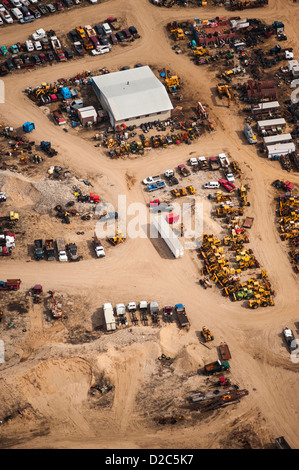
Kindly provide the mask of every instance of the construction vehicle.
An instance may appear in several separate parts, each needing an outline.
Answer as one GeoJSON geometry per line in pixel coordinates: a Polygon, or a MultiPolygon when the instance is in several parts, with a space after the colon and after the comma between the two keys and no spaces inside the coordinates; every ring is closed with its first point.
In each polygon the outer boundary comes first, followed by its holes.
{"type": "Polygon", "coordinates": [[[247,195],[248,189],[246,185],[242,185],[239,189],[239,196],[241,200],[240,202],[241,206],[242,207],[246,206],[250,206],[250,202],[247,199],[247,195]]]}
{"type": "Polygon", "coordinates": [[[185,36],[183,29],[179,28],[177,28],[172,32],[173,36],[176,41],[181,40],[182,40],[186,37],[185,36]]]}
{"type": "Polygon", "coordinates": [[[13,225],[18,222],[19,218],[19,214],[14,212],[15,211],[10,211],[10,214],[7,216],[1,216],[0,218],[0,222],[8,222],[13,225]]]}
{"type": "Polygon", "coordinates": [[[53,303],[51,307],[51,312],[53,319],[57,319],[62,318],[62,305],[61,303],[57,303],[55,296],[55,291],[50,291],[50,294],[53,300],[53,303]]]}
{"type": "Polygon", "coordinates": [[[20,288],[21,280],[19,279],[8,279],[6,282],[2,281],[0,281],[0,290],[17,290],[20,288]]]}
{"type": "Polygon", "coordinates": [[[196,194],[196,191],[192,185],[187,186],[186,188],[190,193],[191,194],[196,194]]]}
{"type": "Polygon", "coordinates": [[[193,55],[196,56],[201,56],[210,55],[210,53],[209,49],[205,48],[201,46],[196,47],[193,51],[193,55]]]}
{"type": "Polygon", "coordinates": [[[180,195],[181,196],[187,196],[188,192],[187,194],[187,189],[185,188],[181,188],[179,189],[180,195]]]}
{"type": "Polygon", "coordinates": [[[208,117],[207,105],[202,105],[201,102],[198,102],[197,105],[197,112],[199,115],[201,119],[207,119],[208,117]]]}
{"type": "Polygon", "coordinates": [[[35,240],[34,241],[34,256],[36,260],[40,260],[45,258],[44,257],[43,243],[42,239],[37,239],[35,240]]]}
{"type": "Polygon", "coordinates": [[[107,240],[114,246],[118,245],[123,242],[124,242],[126,238],[124,236],[122,231],[118,230],[115,235],[114,237],[107,237],[107,240]]]}
{"type": "Polygon", "coordinates": [[[54,242],[52,239],[47,239],[49,240],[45,240],[45,250],[47,258],[48,261],[55,260],[54,242]]]}
{"type": "Polygon", "coordinates": [[[249,308],[255,309],[259,307],[260,306],[265,307],[270,306],[274,306],[274,301],[272,296],[264,297],[257,294],[255,298],[251,300],[249,300],[248,304],[249,308]]]}
{"type": "Polygon", "coordinates": [[[287,345],[290,353],[295,350],[296,350],[298,346],[296,341],[295,338],[294,334],[292,330],[286,327],[283,331],[283,335],[287,345]]]}
{"type": "Polygon", "coordinates": [[[214,374],[218,372],[227,371],[231,370],[230,369],[230,363],[229,365],[228,361],[223,361],[217,360],[217,361],[207,364],[204,367],[204,373],[209,376],[214,374]]]}
{"type": "Polygon", "coordinates": [[[243,215],[243,209],[241,208],[235,208],[231,207],[228,205],[223,205],[225,206],[216,209],[216,213],[217,217],[224,217],[227,215],[243,215]]]}
{"type": "Polygon", "coordinates": [[[228,107],[230,107],[231,99],[231,95],[229,90],[229,86],[223,83],[218,83],[217,87],[217,91],[221,99],[223,95],[224,96],[227,96],[228,102],[228,107]]]}
{"type": "Polygon", "coordinates": [[[165,72],[165,82],[168,89],[168,90],[172,89],[175,90],[180,88],[180,85],[179,80],[177,74],[170,77],[167,76],[167,72],[165,72]]]}
{"type": "Polygon", "coordinates": [[[175,197],[180,197],[181,195],[180,190],[175,188],[176,189],[171,190],[171,194],[175,197]]]}
{"type": "Polygon", "coordinates": [[[179,325],[181,328],[185,328],[188,329],[190,325],[189,319],[188,319],[184,305],[180,303],[175,305],[175,310],[177,317],[179,325]]]}
{"type": "Polygon", "coordinates": [[[205,342],[212,341],[214,340],[214,337],[209,329],[205,326],[202,327],[201,335],[203,338],[205,342]]]}

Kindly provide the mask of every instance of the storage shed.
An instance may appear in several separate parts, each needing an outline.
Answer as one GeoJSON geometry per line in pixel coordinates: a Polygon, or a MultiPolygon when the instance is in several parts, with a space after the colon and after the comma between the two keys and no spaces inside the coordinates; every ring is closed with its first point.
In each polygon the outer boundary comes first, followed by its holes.
{"type": "Polygon", "coordinates": [[[293,143],[281,143],[279,144],[273,145],[269,145],[265,148],[267,149],[268,158],[281,157],[279,156],[287,155],[291,153],[295,152],[295,144],[293,143]]]}
{"type": "Polygon", "coordinates": [[[279,118],[277,119],[273,119],[257,121],[257,126],[260,133],[263,133],[263,131],[271,130],[271,129],[275,130],[280,129],[282,130],[286,128],[286,122],[284,118],[279,118]]]}
{"type": "Polygon", "coordinates": [[[273,145],[281,143],[288,143],[293,141],[293,139],[290,133],[286,133],[288,134],[280,134],[269,136],[267,136],[263,138],[263,142],[265,146],[269,145],[273,145]]]}
{"type": "Polygon", "coordinates": [[[97,113],[94,107],[92,106],[86,106],[88,107],[84,107],[77,110],[80,121],[83,126],[85,126],[89,123],[90,123],[94,124],[97,120],[97,113]]]}

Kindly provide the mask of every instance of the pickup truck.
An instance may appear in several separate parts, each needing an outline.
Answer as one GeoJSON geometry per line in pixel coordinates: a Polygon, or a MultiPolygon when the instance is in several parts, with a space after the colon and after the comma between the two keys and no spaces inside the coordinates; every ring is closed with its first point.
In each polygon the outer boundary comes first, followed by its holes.
{"type": "Polygon", "coordinates": [[[204,371],[205,375],[212,375],[218,372],[219,372],[231,369],[230,368],[230,366],[228,362],[226,361],[220,362],[222,361],[218,360],[217,361],[210,363],[204,366],[204,371]]]}
{"type": "Polygon", "coordinates": [[[94,36],[96,37],[97,35],[95,29],[90,26],[91,25],[86,25],[84,28],[86,32],[88,37],[92,37],[94,36]]]}
{"type": "Polygon", "coordinates": [[[208,160],[203,156],[202,156],[198,158],[198,164],[200,169],[203,170],[209,170],[210,168],[208,160]]]}
{"type": "Polygon", "coordinates": [[[43,243],[42,239],[38,239],[34,240],[34,255],[36,260],[39,260],[44,259],[43,243]]]}
{"type": "Polygon", "coordinates": [[[93,245],[96,255],[98,258],[105,257],[105,252],[103,247],[100,241],[97,237],[94,237],[93,240],[93,245]]]}
{"type": "Polygon", "coordinates": [[[143,180],[143,184],[147,185],[152,184],[159,182],[163,181],[162,180],[160,176],[161,175],[157,175],[155,176],[151,176],[143,180]]]}
{"type": "Polygon", "coordinates": [[[57,48],[56,51],[55,51],[58,58],[59,62],[66,62],[67,60],[65,55],[63,51],[61,50],[63,49],[57,48]]]}
{"type": "Polygon", "coordinates": [[[159,182],[158,182],[154,184],[147,185],[147,191],[151,192],[159,189],[163,189],[165,187],[165,183],[161,181],[159,182]]]}
{"type": "Polygon", "coordinates": [[[60,113],[57,109],[56,111],[53,111],[53,117],[55,121],[58,125],[62,125],[66,124],[66,121],[64,117],[61,112],[60,113]]]}
{"type": "Polygon", "coordinates": [[[222,168],[228,168],[230,164],[229,160],[225,154],[223,153],[222,153],[218,155],[219,160],[222,168]]]}
{"type": "Polygon", "coordinates": [[[77,251],[77,247],[75,243],[68,243],[66,247],[71,261],[78,261],[79,259],[77,251]]]}
{"type": "Polygon", "coordinates": [[[175,307],[175,311],[177,316],[178,322],[181,328],[189,328],[190,324],[190,323],[186,314],[186,312],[185,308],[183,304],[176,304],[175,307]]]}
{"type": "Polygon", "coordinates": [[[221,186],[229,192],[231,192],[235,190],[236,189],[234,184],[225,179],[221,179],[218,181],[221,186]]]}
{"type": "Polygon", "coordinates": [[[189,170],[186,166],[187,165],[181,164],[179,165],[178,166],[178,170],[182,176],[183,175],[185,177],[190,175],[191,174],[189,170]]]}
{"type": "Polygon", "coordinates": [[[77,53],[82,56],[85,54],[85,51],[81,42],[79,41],[77,41],[73,43],[73,45],[77,53]]]}

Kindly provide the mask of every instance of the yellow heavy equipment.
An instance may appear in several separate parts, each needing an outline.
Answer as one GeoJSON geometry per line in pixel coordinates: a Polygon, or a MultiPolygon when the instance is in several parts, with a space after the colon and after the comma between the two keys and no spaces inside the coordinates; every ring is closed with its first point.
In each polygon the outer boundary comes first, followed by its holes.
{"type": "Polygon", "coordinates": [[[211,331],[205,326],[203,326],[202,329],[201,334],[205,342],[212,341],[214,340],[214,337],[211,331]]]}
{"type": "Polygon", "coordinates": [[[243,209],[241,208],[233,208],[228,205],[223,205],[225,206],[216,209],[216,215],[219,217],[223,217],[227,215],[242,215],[243,213],[243,209]]]}
{"type": "Polygon", "coordinates": [[[119,229],[114,237],[107,237],[107,240],[114,246],[115,246],[125,241],[125,238],[123,233],[119,229]]]}
{"type": "Polygon", "coordinates": [[[195,56],[199,56],[210,55],[210,53],[209,49],[205,48],[201,46],[197,47],[193,50],[193,55],[195,56]]]}
{"type": "Polygon", "coordinates": [[[179,189],[180,193],[180,196],[185,196],[189,193],[187,193],[187,189],[185,188],[181,188],[179,189]]]}
{"type": "Polygon", "coordinates": [[[231,95],[229,90],[229,86],[223,83],[219,83],[217,86],[217,90],[220,97],[222,98],[223,94],[225,96],[227,96],[228,100],[228,107],[230,107],[231,99],[231,95]]]}
{"type": "Polygon", "coordinates": [[[250,204],[247,199],[247,193],[248,191],[246,186],[242,185],[239,189],[239,194],[241,202],[240,202],[242,207],[245,206],[250,206],[250,204]]]}
{"type": "Polygon", "coordinates": [[[179,88],[180,86],[179,80],[177,74],[170,77],[167,76],[167,72],[166,71],[165,80],[166,85],[169,89],[174,88],[179,88]]]}
{"type": "Polygon", "coordinates": [[[180,197],[181,194],[180,193],[179,189],[175,188],[176,189],[171,190],[171,194],[175,197],[180,197]]]}
{"type": "Polygon", "coordinates": [[[177,41],[178,40],[182,40],[186,37],[185,36],[183,29],[179,28],[176,28],[173,32],[174,39],[177,41]]]}
{"type": "Polygon", "coordinates": [[[186,188],[190,193],[191,194],[196,194],[196,191],[192,185],[187,186],[186,188]]]}
{"type": "Polygon", "coordinates": [[[249,308],[255,309],[259,307],[260,306],[265,307],[270,306],[274,306],[274,300],[272,296],[265,297],[258,294],[257,294],[254,299],[249,300],[248,304],[249,308]]]}
{"type": "Polygon", "coordinates": [[[216,201],[219,203],[224,202],[231,201],[231,196],[227,194],[223,194],[222,191],[217,191],[216,194],[216,201]]]}

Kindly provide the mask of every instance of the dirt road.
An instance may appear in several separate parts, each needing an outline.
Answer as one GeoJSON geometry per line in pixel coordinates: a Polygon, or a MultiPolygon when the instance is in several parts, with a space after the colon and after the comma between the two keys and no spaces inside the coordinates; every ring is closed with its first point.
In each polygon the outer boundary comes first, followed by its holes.
{"type": "MultiPolygon", "coordinates": [[[[250,182],[251,210],[255,218],[250,237],[256,256],[267,271],[277,294],[274,307],[252,312],[223,298],[213,289],[202,290],[198,284],[199,263],[188,253],[180,260],[162,258],[149,239],[130,240],[110,253],[100,264],[97,260],[84,260],[73,269],[72,265],[44,264],[37,266],[32,262],[1,260],[2,278],[22,277],[22,289],[28,288],[38,281],[47,289],[56,289],[70,294],[82,291],[100,306],[106,301],[112,302],[148,299],[157,299],[162,304],[184,302],[192,324],[191,332],[184,336],[172,334],[171,341],[159,340],[155,346],[139,342],[136,351],[124,350],[120,360],[114,352],[109,355],[107,367],[116,378],[116,391],[114,405],[111,410],[95,410],[88,420],[83,417],[89,370],[84,364],[80,366],[81,375],[75,376],[76,357],[70,365],[59,365],[60,374],[57,381],[53,375],[55,387],[59,387],[70,373],[72,383],[78,385],[63,389],[65,397],[70,393],[72,406],[63,407],[65,400],[58,405],[59,399],[51,403],[51,422],[56,431],[45,438],[34,437],[19,447],[114,447],[189,447],[191,434],[193,447],[220,447],[220,434],[234,419],[245,423],[253,417],[260,416],[266,429],[264,441],[271,437],[284,435],[293,448],[298,447],[298,396],[295,379],[297,368],[292,364],[279,335],[286,323],[298,320],[298,280],[293,273],[274,224],[273,189],[270,184],[276,178],[285,179],[285,174],[275,162],[269,162],[262,158],[238,136],[243,125],[232,100],[231,108],[217,104],[211,74],[203,68],[196,68],[185,55],[177,55],[171,50],[164,25],[169,21],[197,17],[224,16],[224,8],[190,9],[175,8],[169,9],[157,8],[145,0],[113,0],[80,10],[80,24],[88,24],[120,12],[127,25],[135,24],[142,38],[125,49],[115,48],[111,54],[98,58],[89,57],[72,62],[5,77],[5,103],[0,105],[0,118],[16,128],[28,119],[36,123],[35,140],[50,139],[63,157],[66,164],[85,177],[99,172],[114,184],[115,190],[108,190],[112,202],[116,204],[117,194],[125,194],[129,202],[146,202],[140,181],[148,175],[157,173],[186,161],[190,151],[209,155],[227,150],[241,165],[246,179],[250,182]],[[23,92],[26,87],[37,85],[44,81],[52,82],[61,77],[74,75],[78,71],[104,66],[114,71],[125,65],[132,66],[138,62],[176,70],[189,93],[198,101],[206,102],[216,120],[217,132],[211,136],[204,136],[190,148],[178,147],[150,153],[139,160],[111,160],[100,150],[77,136],[67,134],[53,125],[40,109],[27,99],[23,92]],[[172,429],[171,436],[165,428],[156,433],[140,424],[134,402],[146,375],[142,365],[151,363],[151,357],[162,349],[180,351],[189,345],[197,345],[196,333],[206,323],[213,329],[218,342],[225,339],[233,352],[232,368],[240,383],[251,392],[232,412],[225,411],[223,421],[218,418],[209,423],[209,435],[203,425],[198,425],[196,439],[192,429],[172,429]],[[101,419],[105,425],[105,436],[95,432],[92,423],[101,419]],[[136,182],[128,191],[125,172],[134,175],[136,182]],[[80,387],[80,377],[85,377],[80,387]]],[[[268,24],[278,19],[285,23],[288,42],[297,58],[299,52],[297,26],[299,7],[290,0],[270,0],[270,5],[264,8],[250,10],[241,16],[263,18],[268,24]]],[[[77,25],[78,12],[75,10],[59,15],[59,23],[54,25],[51,17],[38,20],[38,27],[49,28],[54,26],[58,35],[77,25]]],[[[30,24],[22,27],[17,25],[0,32],[1,43],[13,44],[17,38],[24,41],[34,28],[30,24]]],[[[26,388],[26,397],[32,396],[32,403],[44,415],[52,388],[48,383],[43,396],[37,397],[33,389],[26,388]]],[[[40,324],[32,312],[32,327],[39,332],[40,338],[34,350],[38,354],[39,347],[46,348],[40,324]]],[[[38,366],[31,349],[26,352],[31,360],[32,374],[38,374],[38,366]]],[[[204,357],[214,360],[216,356],[205,351],[198,355],[199,364],[204,357]]],[[[51,377],[56,363],[47,363],[46,378],[51,377]]],[[[292,182],[299,184],[299,175],[292,173],[292,182]]],[[[16,370],[16,377],[23,375],[24,363],[22,370],[16,370]]],[[[85,356],[77,349],[75,354],[85,356]]]]}

